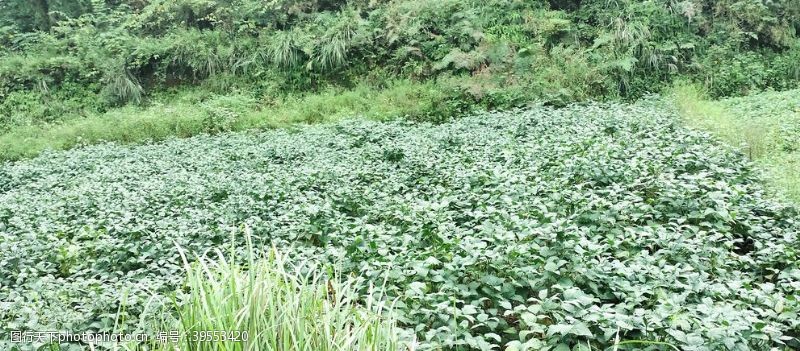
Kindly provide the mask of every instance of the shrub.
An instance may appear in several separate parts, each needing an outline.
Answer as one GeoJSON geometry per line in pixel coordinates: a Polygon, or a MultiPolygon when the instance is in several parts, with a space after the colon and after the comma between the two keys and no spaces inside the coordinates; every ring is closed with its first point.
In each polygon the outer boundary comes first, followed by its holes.
{"type": "MultiPolygon", "coordinates": [[[[352,88],[376,71],[381,72],[379,86],[398,79],[436,80],[453,75],[490,75],[510,90],[528,90],[527,101],[546,100],[557,106],[588,99],[637,98],[667,88],[676,77],[707,83],[712,96],[739,95],[769,87],[787,90],[798,83],[796,21],[797,7],[782,3],[747,0],[663,2],[622,0],[610,2],[538,1],[488,1],[480,2],[413,0],[382,2],[279,1],[267,3],[251,0],[168,0],[128,3],[50,1],[52,17],[47,30],[23,20],[31,15],[30,5],[21,0],[9,0],[0,13],[0,40],[8,43],[0,68],[0,97],[44,84],[57,96],[64,82],[85,87],[81,97],[103,92],[107,104],[138,103],[175,87],[220,83],[218,75],[236,77],[237,85],[249,92],[262,93],[265,81],[274,82],[280,93],[309,93],[352,88]]],[[[64,104],[68,117],[94,107],[90,100],[83,105],[64,104]]],[[[42,120],[61,120],[61,111],[48,111],[42,120]]],[[[447,102],[447,111],[471,110],[447,102]]],[[[51,17],[45,13],[33,11],[43,18],[51,17]]],[[[224,86],[212,90],[220,94],[224,86]]]]}

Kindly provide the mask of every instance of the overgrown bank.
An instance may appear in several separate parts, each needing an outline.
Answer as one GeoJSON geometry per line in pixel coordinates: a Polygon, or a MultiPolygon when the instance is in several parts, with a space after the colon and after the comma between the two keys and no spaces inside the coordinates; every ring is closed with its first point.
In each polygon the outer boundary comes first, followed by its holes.
{"type": "MultiPolygon", "coordinates": [[[[509,107],[536,100],[562,106],[572,101],[637,98],[648,92],[658,92],[679,77],[703,85],[713,97],[737,95],[766,88],[785,89],[796,85],[800,76],[800,46],[796,37],[800,7],[795,1],[724,0],[650,1],[514,1],[402,0],[383,2],[366,1],[290,0],[271,1],[155,0],[128,2],[93,0],[37,2],[38,7],[21,0],[0,2],[0,128],[6,145],[28,139],[12,154],[33,155],[46,145],[60,148],[81,142],[99,140],[160,139],[168,135],[181,136],[219,127],[198,127],[199,113],[190,106],[209,101],[210,121],[226,121],[240,110],[212,100],[245,100],[252,109],[246,113],[251,125],[268,125],[291,109],[303,108],[303,99],[326,100],[334,114],[345,111],[373,115],[375,106],[351,107],[331,94],[359,95],[366,89],[390,96],[398,83],[416,91],[395,104],[384,100],[391,112],[436,120],[476,107],[509,107]],[[188,94],[192,102],[159,110],[188,94]],[[420,112],[416,104],[431,106],[435,110],[420,112]],[[136,115],[160,115],[157,120],[136,115]],[[118,120],[124,129],[109,122],[118,120]]],[[[327,117],[302,116],[310,120],[327,117]]]]}
{"type": "Polygon", "coordinates": [[[678,85],[673,91],[673,98],[689,125],[701,129],[708,130],[740,151],[748,158],[756,163],[763,171],[768,184],[779,196],[785,195],[796,202],[800,202],[800,90],[792,90],[781,92],[772,91],[743,97],[730,98],[717,101],[708,100],[707,95],[698,86],[686,85],[678,85]]]}

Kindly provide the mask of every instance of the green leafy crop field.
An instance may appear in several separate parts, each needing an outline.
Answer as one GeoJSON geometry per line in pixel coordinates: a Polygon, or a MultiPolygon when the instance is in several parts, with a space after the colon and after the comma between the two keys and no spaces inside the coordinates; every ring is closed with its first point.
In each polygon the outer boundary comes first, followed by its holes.
{"type": "Polygon", "coordinates": [[[438,125],[399,122],[342,121],[334,124],[252,133],[231,133],[136,146],[101,145],[53,153],[0,166],[0,330],[113,330],[115,318],[131,328],[140,325],[152,296],[168,296],[180,286],[184,272],[176,245],[195,253],[231,246],[245,255],[242,227],[249,226],[256,246],[275,245],[295,260],[310,259],[340,264],[343,271],[365,277],[396,299],[400,324],[416,333],[421,349],[604,349],[618,340],[664,342],[684,350],[799,348],[800,275],[797,209],[767,199],[749,162],[703,133],[684,129],[678,117],[649,101],[634,104],[590,104],[557,109],[542,107],[498,113],[485,113],[438,125]]]}

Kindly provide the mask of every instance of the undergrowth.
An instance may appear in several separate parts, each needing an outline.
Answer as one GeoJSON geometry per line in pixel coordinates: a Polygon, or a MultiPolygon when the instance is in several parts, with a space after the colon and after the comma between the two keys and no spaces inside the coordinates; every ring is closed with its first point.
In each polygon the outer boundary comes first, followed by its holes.
{"type": "Polygon", "coordinates": [[[407,115],[416,120],[442,121],[475,109],[512,107],[537,100],[556,106],[589,100],[634,99],[660,92],[679,78],[702,85],[712,97],[738,96],[769,88],[788,89],[800,82],[799,6],[793,1],[730,0],[652,1],[511,1],[413,0],[381,1],[273,0],[146,0],[131,2],[92,0],[7,0],[0,3],[0,134],[0,147],[7,150],[0,160],[31,156],[48,147],[58,149],[105,140],[125,142],[258,127],[296,121],[311,122],[361,114],[386,119],[407,115]],[[162,107],[173,103],[169,96],[198,93],[254,99],[253,110],[242,111],[215,103],[162,107]],[[451,79],[467,81],[453,89],[451,79]],[[157,121],[155,115],[176,121],[157,121]]]}
{"type": "MultiPolygon", "coordinates": [[[[164,102],[154,102],[146,106],[129,105],[106,112],[74,117],[49,124],[38,124],[16,127],[0,135],[0,160],[14,160],[34,156],[47,149],[59,150],[102,142],[137,143],[192,136],[197,134],[271,128],[295,125],[336,121],[344,118],[359,117],[374,120],[390,120],[400,118],[422,121],[443,121],[481,107],[480,97],[474,96],[456,79],[443,82],[394,81],[379,89],[365,84],[349,89],[329,89],[315,94],[290,95],[285,97],[256,99],[247,94],[220,95],[201,90],[179,92],[164,98],[164,102]]],[[[503,103],[507,106],[517,104],[516,99],[503,103]]]]}
{"type": "Polygon", "coordinates": [[[781,92],[769,91],[746,96],[713,101],[708,99],[703,89],[695,85],[687,84],[677,84],[672,91],[672,98],[690,126],[708,131],[725,141],[756,163],[763,170],[771,189],[777,194],[784,195],[795,201],[800,201],[800,90],[796,89],[781,92]]]}

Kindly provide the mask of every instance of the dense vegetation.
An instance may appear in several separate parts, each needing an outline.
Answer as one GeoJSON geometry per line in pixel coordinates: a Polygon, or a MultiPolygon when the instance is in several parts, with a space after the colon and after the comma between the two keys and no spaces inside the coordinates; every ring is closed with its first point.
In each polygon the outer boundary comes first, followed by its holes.
{"type": "Polygon", "coordinates": [[[800,24],[800,5],[797,1],[727,0],[580,1],[576,0],[525,1],[399,0],[391,1],[259,0],[6,0],[0,3],[0,131],[5,159],[35,155],[45,148],[63,148],[102,140],[137,141],[233,129],[270,126],[285,121],[314,122],[328,118],[325,112],[293,113],[308,98],[339,113],[375,115],[367,95],[388,97],[379,118],[407,117],[438,121],[473,109],[514,107],[536,99],[560,106],[573,101],[614,98],[637,98],[648,92],[659,92],[677,78],[692,80],[706,87],[713,97],[739,95],[768,87],[780,89],[796,86],[800,73],[800,47],[796,34],[800,24]],[[357,102],[335,98],[358,87],[357,102]],[[143,122],[139,115],[147,112],[158,117],[143,122]],[[112,111],[124,104],[142,107],[112,111]],[[169,109],[174,100],[187,102],[169,109]]]}
{"type": "MultiPolygon", "coordinates": [[[[499,113],[485,113],[442,124],[356,121],[254,133],[227,133],[132,147],[108,144],[49,154],[0,166],[0,324],[5,330],[136,330],[153,295],[168,296],[182,283],[183,262],[175,246],[200,254],[214,247],[231,248],[246,263],[249,237],[255,247],[276,246],[293,258],[340,264],[341,271],[365,278],[390,299],[397,298],[397,321],[417,335],[421,349],[602,350],[620,341],[666,342],[684,350],[799,348],[800,277],[797,210],[766,199],[751,164],[704,134],[682,128],[680,118],[653,102],[643,101],[635,105],[593,104],[556,109],[543,107],[499,113]],[[253,232],[244,236],[243,225],[253,232]]],[[[659,344],[631,343],[616,346],[660,349],[659,344]]]]}
{"type": "MultiPolygon", "coordinates": [[[[233,330],[250,332],[249,343],[198,343],[182,338],[178,348],[197,351],[442,350],[800,350],[800,213],[788,202],[800,202],[800,0],[0,0],[0,348],[6,350],[93,350],[93,346],[11,343],[11,331],[126,332],[233,330]]],[[[129,343],[99,349],[155,351],[174,350],[173,344],[129,343]]]]}
{"type": "Polygon", "coordinates": [[[675,101],[692,126],[709,130],[743,152],[747,157],[757,163],[765,173],[768,183],[778,196],[785,195],[800,204],[800,89],[778,92],[766,92],[745,97],[730,98],[717,101],[709,101],[693,86],[680,86],[675,89],[675,101]]]}
{"type": "MultiPolygon", "coordinates": [[[[186,260],[187,272],[186,293],[180,295],[176,319],[166,318],[155,326],[162,331],[179,331],[178,350],[210,351],[401,351],[400,341],[406,339],[390,317],[381,315],[387,312],[386,300],[368,290],[365,298],[359,291],[364,282],[362,278],[350,276],[330,276],[320,271],[320,267],[308,262],[292,263],[283,255],[274,249],[262,254],[254,250],[248,258],[249,264],[245,269],[218,250],[210,252],[214,258],[200,256],[196,265],[191,265],[186,260]],[[214,338],[213,334],[204,340],[193,340],[191,335],[201,335],[209,331],[219,331],[234,335],[217,336],[217,342],[208,342],[214,338]]],[[[154,342],[149,344],[153,351],[173,351],[177,348],[170,343],[154,342]]],[[[128,346],[132,351],[143,345],[132,343],[128,346]]]]}

